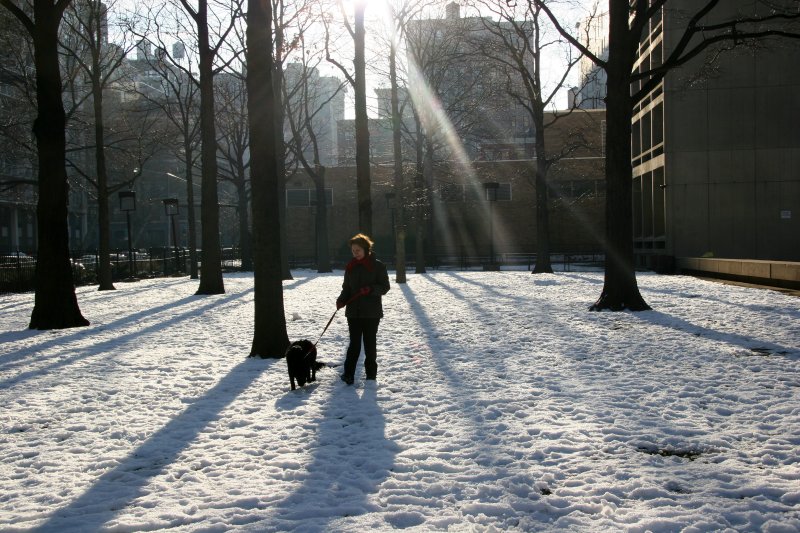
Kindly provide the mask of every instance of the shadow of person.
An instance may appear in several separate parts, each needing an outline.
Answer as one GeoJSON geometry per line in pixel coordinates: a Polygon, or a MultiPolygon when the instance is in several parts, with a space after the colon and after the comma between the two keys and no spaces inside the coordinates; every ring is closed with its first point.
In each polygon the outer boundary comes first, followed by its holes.
{"type": "MultiPolygon", "coordinates": [[[[398,446],[385,435],[385,417],[379,402],[379,389],[375,382],[366,382],[363,388],[336,383],[319,418],[316,442],[309,445],[313,457],[304,472],[302,484],[272,509],[271,516],[258,524],[250,524],[263,530],[276,531],[289,531],[301,527],[305,531],[327,531],[335,521],[337,528],[352,517],[359,517],[378,510],[378,505],[371,497],[391,474],[398,446]]],[[[376,518],[376,526],[387,526],[380,518],[376,518]]]]}

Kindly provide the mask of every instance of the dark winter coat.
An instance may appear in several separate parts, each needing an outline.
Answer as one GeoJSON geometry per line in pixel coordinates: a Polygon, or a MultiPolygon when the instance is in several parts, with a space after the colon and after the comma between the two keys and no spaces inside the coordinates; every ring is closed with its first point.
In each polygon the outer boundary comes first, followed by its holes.
{"type": "Polygon", "coordinates": [[[363,287],[371,287],[371,292],[367,295],[358,297],[346,306],[346,317],[353,318],[383,318],[382,296],[387,293],[390,287],[386,266],[380,261],[375,258],[374,254],[369,254],[369,265],[351,263],[346,270],[342,290],[336,301],[342,303],[349,301],[363,287]]]}

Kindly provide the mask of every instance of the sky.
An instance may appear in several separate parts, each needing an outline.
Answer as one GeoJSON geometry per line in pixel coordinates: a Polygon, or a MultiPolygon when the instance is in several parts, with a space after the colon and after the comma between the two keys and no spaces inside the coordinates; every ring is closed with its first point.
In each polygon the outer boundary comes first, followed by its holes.
{"type": "MultiPolygon", "coordinates": [[[[369,113],[371,117],[377,117],[377,99],[374,93],[375,89],[388,86],[388,58],[386,38],[390,27],[386,20],[388,13],[383,0],[366,0],[365,19],[368,62],[367,87],[369,113]]],[[[570,21],[580,17],[596,0],[563,0],[552,4],[552,8],[556,15],[570,21]]],[[[334,49],[333,56],[338,56],[338,61],[347,68],[352,68],[352,44],[342,27],[337,28],[344,35],[341,54],[334,49]]],[[[552,84],[562,75],[559,58],[555,56],[543,62],[545,78],[552,84]]],[[[555,99],[555,106],[559,109],[565,109],[568,105],[567,92],[568,87],[578,84],[579,71],[575,67],[567,85],[555,99]]],[[[488,10],[466,5],[476,3],[471,1],[461,0],[461,17],[481,15],[496,19],[488,10]]],[[[345,79],[340,69],[323,60],[317,64],[320,72],[324,75],[345,79]]],[[[143,9],[146,3],[133,3],[128,0],[124,0],[115,4],[111,9],[116,13],[137,7],[143,9]]],[[[353,89],[348,87],[346,97],[345,118],[354,119],[353,89]]],[[[306,39],[306,46],[311,50],[321,50],[325,39],[319,34],[306,39]]],[[[444,1],[441,6],[428,11],[426,15],[435,18],[444,17],[444,1]]],[[[344,12],[350,14],[351,24],[354,7],[354,0],[343,0],[344,12]]],[[[328,12],[336,21],[342,17],[340,10],[331,7],[328,12]]],[[[230,47],[239,51],[240,46],[233,36],[229,36],[230,47]]],[[[175,38],[164,37],[166,46],[169,50],[175,38]]],[[[112,39],[119,41],[120,39],[112,27],[112,39]]],[[[222,54],[226,56],[230,53],[229,47],[223,47],[222,54]]],[[[191,27],[190,21],[184,17],[183,23],[191,27]]],[[[130,53],[130,57],[135,57],[136,52],[134,48],[130,53]]],[[[156,7],[162,7],[163,3],[155,2],[156,7]]],[[[146,32],[140,24],[138,31],[146,32]]],[[[192,40],[191,35],[187,35],[187,39],[192,40]]],[[[125,32],[129,39],[131,33],[125,32]]],[[[571,21],[567,26],[572,27],[571,21]]]]}
{"type": "MultiPolygon", "coordinates": [[[[391,26],[386,21],[390,14],[383,1],[371,0],[366,3],[365,15],[366,37],[368,61],[368,105],[370,109],[370,116],[377,116],[376,106],[375,89],[389,86],[386,41],[391,26]]],[[[596,0],[565,0],[558,2],[553,2],[551,8],[566,27],[574,27],[574,22],[587,15],[596,0]]],[[[563,75],[562,56],[561,52],[555,53],[555,47],[549,47],[547,56],[542,63],[545,82],[553,86],[563,75]]],[[[478,2],[459,0],[461,17],[485,16],[497,21],[498,16],[490,10],[480,7],[478,2]]],[[[568,105],[568,88],[579,84],[579,69],[576,64],[564,88],[559,91],[554,103],[557,109],[566,109],[568,105]]],[[[344,118],[354,119],[353,90],[348,88],[344,118]]],[[[424,16],[432,18],[444,18],[444,5],[448,2],[441,2],[440,6],[427,10],[424,16]]],[[[329,64],[322,63],[319,67],[324,74],[342,78],[341,70],[329,64]]],[[[345,13],[352,14],[354,2],[350,0],[345,0],[345,13]]],[[[352,59],[348,57],[341,61],[348,67],[352,65],[352,59]]],[[[336,17],[341,16],[337,10],[336,17]]],[[[399,59],[404,62],[404,56],[399,59]]]]}
{"type": "Polygon", "coordinates": [[[316,382],[291,392],[284,360],[248,359],[253,327],[253,274],[225,274],[226,295],[196,296],[196,281],[175,277],[117,284],[117,290],[98,292],[95,285],[76,289],[81,309],[91,326],[55,331],[27,330],[34,294],[0,294],[0,531],[272,531],[313,532],[386,531],[600,531],[655,532],[756,531],[784,533],[800,528],[800,299],[764,289],[738,287],[687,277],[638,273],[639,286],[652,312],[587,312],[603,286],[602,272],[572,271],[533,276],[526,271],[439,271],[410,275],[406,285],[391,284],[378,337],[378,381],[366,383],[360,364],[352,387],[338,379],[347,345],[347,325],[339,313],[321,340],[322,329],[332,315],[344,272],[321,274],[299,270],[283,285],[288,338],[318,340],[319,360],[326,363],[316,382]]]}

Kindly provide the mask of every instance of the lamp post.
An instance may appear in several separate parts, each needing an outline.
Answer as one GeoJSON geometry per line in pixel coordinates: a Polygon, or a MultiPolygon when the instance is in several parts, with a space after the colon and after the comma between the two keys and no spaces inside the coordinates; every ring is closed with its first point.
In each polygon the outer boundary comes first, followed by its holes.
{"type": "MultiPolygon", "coordinates": [[[[180,270],[180,264],[178,252],[178,245],[174,218],[179,212],[179,206],[178,199],[174,198],[163,199],[166,215],[170,218],[172,233],[172,243],[174,248],[176,273],[180,270]]],[[[166,257],[165,259],[165,272],[166,270],[166,257]]]]}
{"type": "Polygon", "coordinates": [[[496,182],[488,182],[483,184],[486,192],[486,198],[489,202],[489,222],[490,228],[489,232],[490,240],[490,258],[489,263],[484,265],[484,270],[499,270],[499,267],[495,261],[494,237],[493,224],[493,206],[497,199],[497,192],[500,184],[496,182]]]}
{"type": "Polygon", "coordinates": [[[126,213],[128,247],[129,277],[134,277],[133,260],[133,252],[131,230],[130,213],[136,210],[136,193],[133,191],[120,191],[118,194],[120,209],[126,213]]]}
{"type": "Polygon", "coordinates": [[[387,204],[387,208],[389,209],[391,216],[392,244],[392,253],[393,263],[396,263],[397,242],[395,222],[396,196],[395,192],[387,192],[385,196],[387,204]]]}

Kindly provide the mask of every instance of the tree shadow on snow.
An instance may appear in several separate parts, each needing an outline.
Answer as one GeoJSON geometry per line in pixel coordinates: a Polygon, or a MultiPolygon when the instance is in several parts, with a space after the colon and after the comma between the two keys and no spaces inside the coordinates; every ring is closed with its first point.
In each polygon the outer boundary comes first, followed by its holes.
{"type": "Polygon", "coordinates": [[[594,285],[603,285],[604,281],[603,277],[594,277],[572,273],[560,272],[557,276],[563,277],[570,278],[587,283],[594,285]]]}
{"type": "MultiPolygon", "coordinates": [[[[144,319],[152,318],[156,313],[168,311],[172,312],[179,308],[198,301],[213,299],[211,303],[191,312],[195,312],[219,305],[220,301],[217,297],[222,296],[221,301],[225,302],[243,297],[253,292],[255,288],[251,287],[243,291],[213,296],[191,294],[174,301],[170,301],[158,306],[144,309],[140,311],[122,316],[109,322],[99,322],[90,320],[91,324],[87,327],[73,328],[66,330],[21,330],[25,331],[31,331],[46,340],[36,345],[32,345],[0,356],[0,367],[12,359],[8,357],[18,354],[26,354],[33,351],[40,351],[55,346],[64,347],[70,342],[75,339],[81,340],[87,335],[98,329],[114,329],[130,324],[135,324],[144,319]]],[[[114,297],[122,291],[103,291],[103,298],[114,297]]],[[[148,290],[157,290],[156,286],[148,289],[138,290],[132,292],[148,292],[148,290]]],[[[174,282],[166,282],[170,284],[186,283],[184,279],[174,282]]]]}
{"type": "Polygon", "coordinates": [[[152,480],[163,473],[194,440],[209,423],[218,419],[221,412],[229,405],[266,370],[278,361],[268,361],[266,365],[255,359],[247,359],[235,367],[203,396],[190,405],[180,414],[171,420],[140,446],[134,450],[114,468],[101,475],[88,490],[65,507],[54,512],[45,523],[35,529],[39,531],[98,531],[105,524],[127,508],[139,497],[145,494],[145,489],[152,480]]]}
{"type": "MultiPolygon", "coordinates": [[[[374,384],[364,385],[363,389],[336,383],[325,403],[325,409],[320,416],[315,442],[307,446],[314,453],[310,463],[303,465],[303,482],[293,493],[269,508],[271,516],[260,522],[252,522],[248,530],[287,531],[302,527],[304,531],[327,531],[329,522],[345,517],[362,515],[378,510],[377,504],[370,502],[369,496],[377,491],[380,484],[390,476],[398,449],[397,445],[385,436],[385,416],[378,402],[379,392],[374,384]]],[[[282,410],[300,406],[308,396],[305,390],[299,389],[284,396],[275,405],[282,410]]]]}
{"type": "MultiPolygon", "coordinates": [[[[165,329],[185,320],[195,319],[205,310],[218,308],[222,305],[241,298],[253,291],[253,287],[242,292],[214,297],[209,301],[207,296],[189,296],[178,301],[141,311],[117,320],[101,327],[104,330],[117,328],[128,323],[134,323],[145,317],[152,318],[157,312],[170,311],[170,317],[163,320],[153,322],[149,326],[123,334],[78,350],[77,354],[63,358],[63,352],[49,356],[57,361],[47,366],[37,368],[0,380],[0,389],[15,385],[28,379],[45,375],[71,364],[95,355],[104,354],[104,350],[153,332],[165,329]],[[203,306],[192,307],[182,314],[174,314],[175,309],[199,301],[208,301],[203,306]]],[[[95,333],[96,329],[83,329],[67,337],[57,336],[35,346],[27,346],[0,356],[0,371],[6,372],[20,366],[29,366],[29,359],[34,358],[38,360],[42,358],[41,350],[57,346],[68,350],[69,339],[77,337],[84,341],[86,336],[95,333]]],[[[53,332],[39,332],[43,334],[53,332]]]]}
{"type": "Polygon", "coordinates": [[[756,348],[783,355],[791,354],[798,356],[797,348],[786,347],[765,339],[761,339],[727,331],[721,331],[698,325],[673,315],[651,310],[643,312],[636,313],[636,317],[661,327],[672,329],[723,343],[730,343],[751,351],[756,348]]]}
{"type": "MultiPolygon", "coordinates": [[[[796,319],[798,312],[793,309],[788,309],[781,307],[772,307],[768,305],[758,304],[751,304],[727,300],[714,295],[704,294],[699,294],[695,292],[680,290],[661,289],[646,287],[641,287],[642,293],[653,293],[682,298],[687,299],[695,299],[713,302],[728,306],[742,308],[760,314],[766,314],[774,316],[776,320],[796,319]]],[[[756,290],[772,290],[767,288],[756,290]]],[[[710,281],[706,283],[720,283],[710,281]]]]}

